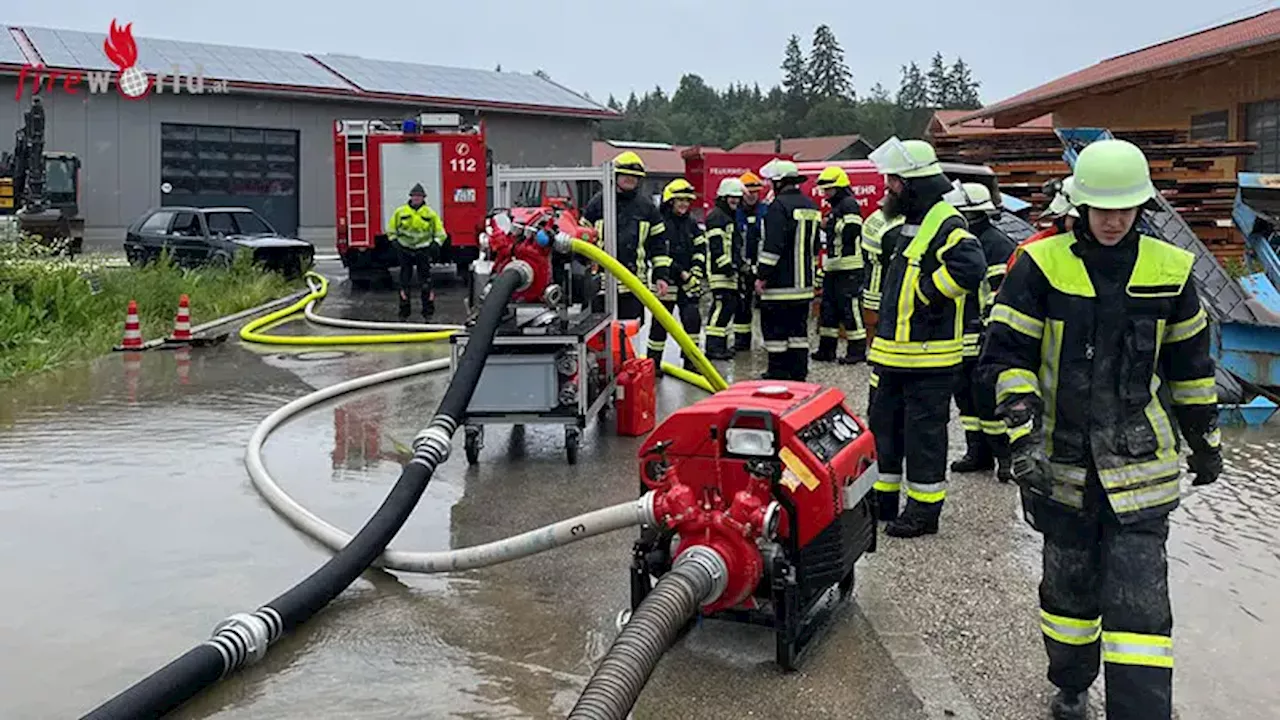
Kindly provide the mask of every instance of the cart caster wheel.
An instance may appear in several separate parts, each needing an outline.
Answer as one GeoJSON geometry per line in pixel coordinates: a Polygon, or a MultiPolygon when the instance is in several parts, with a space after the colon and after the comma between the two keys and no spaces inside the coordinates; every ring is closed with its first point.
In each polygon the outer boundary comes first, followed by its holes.
{"type": "Polygon", "coordinates": [[[466,427],[464,447],[466,459],[469,465],[474,465],[478,463],[479,455],[480,451],[483,447],[483,432],[482,428],[476,427],[466,427]]]}
{"type": "Polygon", "coordinates": [[[565,444],[568,464],[573,465],[577,464],[580,438],[580,431],[576,428],[567,428],[565,436],[565,444]]]}

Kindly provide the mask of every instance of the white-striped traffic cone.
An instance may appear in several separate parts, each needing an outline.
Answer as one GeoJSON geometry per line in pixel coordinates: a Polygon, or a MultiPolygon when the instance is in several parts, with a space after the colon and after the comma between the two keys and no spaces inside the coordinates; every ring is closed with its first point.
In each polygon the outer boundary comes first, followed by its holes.
{"type": "Polygon", "coordinates": [[[128,303],[124,334],[121,344],[114,349],[118,350],[143,350],[143,344],[136,300],[131,299],[128,303]]]}
{"type": "Polygon", "coordinates": [[[180,299],[179,306],[175,320],[174,328],[172,334],[166,341],[170,343],[190,343],[192,340],[190,317],[189,298],[187,294],[181,294],[180,299]]]}

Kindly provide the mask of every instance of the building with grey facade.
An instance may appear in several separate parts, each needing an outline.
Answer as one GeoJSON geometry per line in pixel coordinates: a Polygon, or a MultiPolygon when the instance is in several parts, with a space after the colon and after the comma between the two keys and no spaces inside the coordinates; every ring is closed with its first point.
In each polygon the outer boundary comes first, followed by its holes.
{"type": "Polygon", "coordinates": [[[122,28],[103,34],[30,27],[7,27],[0,34],[0,148],[7,148],[37,87],[47,112],[46,151],[75,152],[82,160],[80,206],[86,221],[86,250],[119,249],[126,227],[145,210],[159,205],[245,205],[261,211],[279,230],[313,241],[323,250],[335,241],[334,125],[339,119],[405,119],[424,112],[452,112],[483,121],[492,162],[517,166],[561,166],[590,164],[595,121],[615,116],[610,110],[545,78],[533,75],[380,61],[345,55],[309,54],[152,39],[122,34],[122,28]],[[150,87],[141,97],[126,97],[127,90],[150,87]]]}

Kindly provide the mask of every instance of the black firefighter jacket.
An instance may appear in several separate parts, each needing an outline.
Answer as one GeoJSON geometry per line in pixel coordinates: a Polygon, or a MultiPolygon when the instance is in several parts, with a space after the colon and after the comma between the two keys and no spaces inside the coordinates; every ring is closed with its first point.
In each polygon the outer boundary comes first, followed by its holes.
{"type": "Polygon", "coordinates": [[[1042,402],[1041,426],[1052,479],[1050,501],[1081,509],[1087,481],[1100,482],[1116,515],[1125,523],[1169,512],[1179,502],[1179,440],[1171,419],[1175,419],[1193,452],[1218,447],[1215,369],[1210,353],[1210,328],[1190,277],[1194,256],[1162,241],[1133,233],[1111,249],[1068,232],[1030,245],[1007,277],[993,307],[977,375],[1002,403],[1035,394],[1042,402]]]}
{"type": "Polygon", "coordinates": [[[979,353],[980,339],[996,294],[1005,276],[1007,263],[1016,246],[1016,242],[991,222],[990,218],[983,216],[969,221],[969,230],[978,238],[986,259],[986,273],[978,294],[978,303],[965,303],[965,328],[963,354],[965,358],[977,358],[979,353]]]}
{"type": "Polygon", "coordinates": [[[744,240],[742,232],[731,209],[719,200],[706,218],[707,261],[710,290],[738,291],[740,265],[744,257],[744,240]]]}
{"type": "MultiPolygon", "coordinates": [[[[625,267],[635,273],[643,281],[670,280],[669,271],[671,261],[666,249],[663,220],[657,208],[646,198],[637,191],[617,193],[617,246],[614,257],[625,267]]],[[[596,230],[597,243],[603,243],[603,201],[600,193],[596,193],[583,210],[581,223],[596,230]]],[[[618,290],[623,293],[630,293],[629,289],[619,283],[618,290]]]]}
{"type": "Polygon", "coordinates": [[[876,334],[869,355],[869,362],[886,370],[935,372],[946,371],[961,364],[966,305],[978,302],[977,294],[987,270],[986,258],[976,238],[967,230],[965,220],[954,207],[938,199],[923,214],[917,209],[906,212],[906,220],[897,233],[897,245],[883,270],[881,300],[876,334]]]}
{"type": "Polygon", "coordinates": [[[670,283],[681,290],[686,297],[697,298],[703,290],[706,270],[706,238],[701,227],[690,212],[680,216],[674,212],[670,203],[664,203],[661,210],[664,227],[667,251],[670,259],[670,283]]]}
{"type": "Polygon", "coordinates": [[[765,289],[761,297],[762,301],[780,301],[811,300],[814,296],[817,245],[822,217],[815,203],[801,193],[798,187],[791,186],[777,193],[766,211],[762,238],[758,256],[758,278],[765,280],[765,289]]]}

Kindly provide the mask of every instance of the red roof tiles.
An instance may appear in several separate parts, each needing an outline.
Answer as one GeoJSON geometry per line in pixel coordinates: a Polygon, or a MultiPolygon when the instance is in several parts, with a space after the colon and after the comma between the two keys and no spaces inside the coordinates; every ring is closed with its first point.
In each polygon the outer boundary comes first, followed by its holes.
{"type": "MultiPolygon", "coordinates": [[[[831,159],[862,138],[859,134],[805,138],[791,138],[782,140],[782,152],[792,154],[796,161],[819,161],[831,159]]],[[[767,154],[775,151],[775,140],[762,140],[745,142],[733,148],[730,152],[767,154]]]]}

